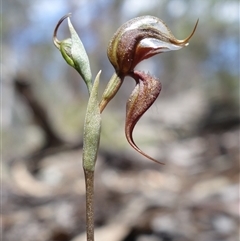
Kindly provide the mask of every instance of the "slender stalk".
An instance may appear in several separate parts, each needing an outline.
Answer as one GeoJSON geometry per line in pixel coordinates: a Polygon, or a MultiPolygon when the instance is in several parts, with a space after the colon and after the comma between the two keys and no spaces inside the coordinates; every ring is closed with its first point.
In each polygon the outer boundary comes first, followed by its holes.
{"type": "Polygon", "coordinates": [[[84,170],[85,177],[86,191],[86,227],[87,241],[94,241],[94,171],[90,171],[84,170]]]}
{"type": "Polygon", "coordinates": [[[123,77],[121,77],[115,73],[114,73],[111,78],[103,94],[102,99],[99,105],[100,111],[101,114],[102,112],[111,99],[114,97],[121,86],[123,81],[123,77]]]}

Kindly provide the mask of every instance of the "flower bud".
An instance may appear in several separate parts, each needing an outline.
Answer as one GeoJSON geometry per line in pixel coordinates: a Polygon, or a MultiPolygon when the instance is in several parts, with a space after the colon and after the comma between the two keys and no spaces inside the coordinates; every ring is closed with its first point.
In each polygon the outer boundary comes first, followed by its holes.
{"type": "Polygon", "coordinates": [[[70,14],[68,14],[61,18],[55,28],[53,38],[54,45],[59,49],[63,57],[69,65],[76,69],[82,77],[86,84],[90,93],[91,92],[92,84],[92,77],[89,60],[87,54],[83,45],[80,39],[72,25],[70,20],[69,18],[70,14]],[[66,39],[62,41],[57,40],[57,33],[58,29],[61,24],[67,17],[68,19],[68,24],[71,35],[71,38],[66,39]]]}

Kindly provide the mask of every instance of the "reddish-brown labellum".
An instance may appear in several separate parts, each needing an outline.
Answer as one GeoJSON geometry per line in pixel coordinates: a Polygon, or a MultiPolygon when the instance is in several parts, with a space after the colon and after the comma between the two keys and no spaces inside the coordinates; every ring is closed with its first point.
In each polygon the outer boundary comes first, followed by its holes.
{"type": "Polygon", "coordinates": [[[132,136],[134,127],[143,114],[147,111],[154,102],[158,96],[161,90],[161,84],[159,80],[153,77],[148,74],[138,71],[134,71],[132,76],[136,81],[136,86],[133,91],[127,103],[126,112],[126,118],[125,131],[126,137],[130,145],[137,151],[146,157],[158,163],[163,164],[149,156],[142,151],[138,147],[135,143],[132,136]]]}

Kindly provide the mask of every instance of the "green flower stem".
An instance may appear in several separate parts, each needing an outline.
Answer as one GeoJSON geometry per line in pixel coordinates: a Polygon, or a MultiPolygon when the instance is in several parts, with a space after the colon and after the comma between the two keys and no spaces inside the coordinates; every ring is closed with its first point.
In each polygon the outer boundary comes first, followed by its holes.
{"type": "Polygon", "coordinates": [[[87,241],[94,241],[94,171],[90,171],[84,170],[85,177],[86,193],[86,227],[87,241]]]}
{"type": "Polygon", "coordinates": [[[100,113],[102,113],[102,112],[110,100],[115,96],[122,84],[122,78],[118,75],[115,73],[114,73],[108,83],[106,88],[104,92],[99,106],[100,110],[100,113]]]}
{"type": "Polygon", "coordinates": [[[101,127],[101,119],[98,98],[98,92],[99,80],[101,71],[99,71],[98,75],[97,75],[92,88],[89,99],[86,113],[84,125],[83,144],[83,166],[84,170],[90,171],[94,171],[96,159],[97,159],[97,154],[99,146],[101,127]]]}
{"type": "Polygon", "coordinates": [[[98,91],[99,81],[101,70],[97,75],[92,87],[88,103],[85,120],[84,126],[83,147],[83,167],[85,176],[86,192],[86,225],[87,241],[94,241],[94,181],[94,172],[97,155],[99,146],[101,127],[101,119],[98,98],[98,91]]]}

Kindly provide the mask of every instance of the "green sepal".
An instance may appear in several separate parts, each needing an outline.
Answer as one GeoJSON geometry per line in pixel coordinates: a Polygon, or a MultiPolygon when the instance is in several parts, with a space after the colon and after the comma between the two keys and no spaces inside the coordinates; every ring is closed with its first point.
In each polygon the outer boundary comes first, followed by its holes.
{"type": "Polygon", "coordinates": [[[72,59],[74,63],[74,68],[77,70],[84,80],[88,88],[90,94],[91,91],[92,85],[92,76],[91,72],[90,63],[85,49],[81,40],[80,39],[73,26],[71,23],[70,18],[68,18],[68,24],[71,35],[72,44],[71,45],[71,53],[72,59]]]}
{"type": "Polygon", "coordinates": [[[101,119],[98,98],[97,100],[98,94],[99,79],[100,77],[101,72],[100,70],[97,76],[96,76],[89,99],[86,113],[84,126],[83,147],[83,166],[84,170],[90,171],[94,171],[94,169],[97,157],[97,153],[98,151],[100,138],[101,124],[101,119]]]}
{"type": "Polygon", "coordinates": [[[65,60],[71,67],[75,68],[75,64],[71,56],[71,49],[72,41],[69,37],[69,39],[66,39],[62,41],[61,42],[59,46],[60,47],[60,51],[62,55],[65,60]]]}

